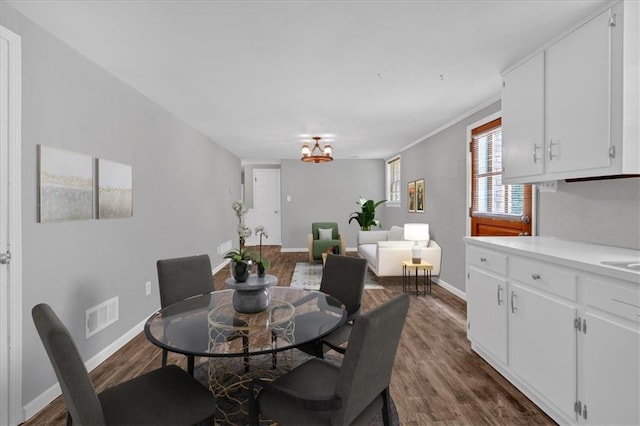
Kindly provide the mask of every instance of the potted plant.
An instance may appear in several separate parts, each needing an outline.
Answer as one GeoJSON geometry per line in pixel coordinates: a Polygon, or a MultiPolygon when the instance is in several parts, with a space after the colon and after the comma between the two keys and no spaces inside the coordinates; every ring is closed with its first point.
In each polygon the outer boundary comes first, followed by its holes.
{"type": "Polygon", "coordinates": [[[249,277],[251,265],[252,265],[256,258],[255,254],[249,249],[244,247],[239,249],[232,249],[224,255],[224,259],[230,259],[231,261],[230,265],[232,277],[238,282],[245,282],[249,277]]]}
{"type": "Polygon", "coordinates": [[[266,271],[270,265],[270,261],[267,259],[262,257],[262,238],[268,238],[268,234],[266,229],[263,225],[259,225],[255,230],[255,235],[259,237],[259,254],[257,260],[257,273],[259,277],[263,277],[266,275],[266,271]]]}
{"type": "Polygon", "coordinates": [[[375,209],[381,204],[387,201],[387,199],[376,202],[361,197],[356,203],[361,206],[361,212],[352,212],[348,222],[350,223],[354,220],[356,220],[360,226],[363,231],[370,231],[372,226],[381,226],[379,220],[375,219],[375,209]]]}

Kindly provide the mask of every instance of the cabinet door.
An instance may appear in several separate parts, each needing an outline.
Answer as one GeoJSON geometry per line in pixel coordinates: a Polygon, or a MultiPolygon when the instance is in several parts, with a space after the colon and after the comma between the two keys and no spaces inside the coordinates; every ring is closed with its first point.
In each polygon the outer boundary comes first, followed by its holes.
{"type": "Polygon", "coordinates": [[[511,282],[509,316],[509,364],[514,372],[570,418],[575,419],[574,404],[576,400],[576,332],[574,326],[576,315],[576,308],[559,300],[511,282]]]}
{"type": "Polygon", "coordinates": [[[640,384],[640,334],[638,327],[626,326],[602,317],[595,313],[587,313],[585,317],[587,328],[580,338],[582,362],[581,371],[580,400],[586,409],[586,422],[592,424],[640,424],[640,384]]]}
{"type": "Polygon", "coordinates": [[[553,45],[547,50],[546,65],[546,118],[547,124],[546,173],[557,173],[606,167],[610,166],[610,90],[611,50],[610,19],[611,11],[607,10],[553,45]]]}
{"type": "Polygon", "coordinates": [[[467,303],[469,327],[469,337],[502,362],[507,364],[507,316],[506,303],[507,281],[496,276],[471,266],[468,270],[467,291],[467,303]]]}
{"type": "Polygon", "coordinates": [[[502,95],[502,143],[504,171],[503,176],[505,183],[521,183],[516,178],[542,175],[544,171],[544,53],[541,52],[504,76],[502,95]]]}

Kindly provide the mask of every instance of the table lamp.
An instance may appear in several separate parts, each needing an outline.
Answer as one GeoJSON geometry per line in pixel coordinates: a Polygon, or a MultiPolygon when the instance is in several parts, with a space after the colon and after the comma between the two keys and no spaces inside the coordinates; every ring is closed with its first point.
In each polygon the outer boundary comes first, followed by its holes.
{"type": "Polygon", "coordinates": [[[420,264],[421,262],[422,246],[419,242],[426,242],[430,239],[429,232],[429,225],[424,223],[409,223],[404,225],[404,240],[415,241],[415,245],[412,249],[412,264],[420,264]]]}

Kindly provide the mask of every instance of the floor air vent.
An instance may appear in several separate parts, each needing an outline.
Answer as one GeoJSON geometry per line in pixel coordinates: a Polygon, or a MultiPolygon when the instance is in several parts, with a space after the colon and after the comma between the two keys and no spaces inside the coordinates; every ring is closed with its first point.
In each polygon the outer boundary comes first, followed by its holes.
{"type": "Polygon", "coordinates": [[[87,310],[85,319],[86,329],[86,339],[97,333],[118,320],[119,316],[119,310],[118,297],[115,297],[87,310]]]}

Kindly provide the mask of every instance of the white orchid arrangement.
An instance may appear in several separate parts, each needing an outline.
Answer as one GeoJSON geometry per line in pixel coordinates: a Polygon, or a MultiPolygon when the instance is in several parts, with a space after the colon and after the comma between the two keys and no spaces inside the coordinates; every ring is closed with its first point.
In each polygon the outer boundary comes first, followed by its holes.
{"type": "Polygon", "coordinates": [[[240,248],[243,249],[245,239],[250,237],[252,232],[250,228],[245,224],[244,220],[244,216],[247,212],[246,204],[242,201],[233,201],[232,207],[237,217],[239,222],[236,230],[238,234],[239,238],[240,248]]]}
{"type": "Polygon", "coordinates": [[[258,262],[264,264],[262,265],[266,268],[268,267],[270,263],[268,259],[263,259],[261,253],[262,244],[262,240],[263,236],[266,240],[268,237],[268,232],[266,228],[262,225],[259,225],[259,226],[255,228],[255,235],[260,237],[259,244],[259,257],[258,262]]]}

